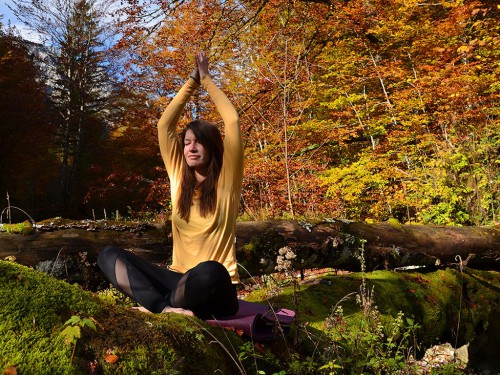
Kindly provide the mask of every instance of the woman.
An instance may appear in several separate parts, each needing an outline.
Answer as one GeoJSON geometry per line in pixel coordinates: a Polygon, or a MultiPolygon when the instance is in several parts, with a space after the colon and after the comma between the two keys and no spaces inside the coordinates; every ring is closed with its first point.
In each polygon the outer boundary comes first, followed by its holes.
{"type": "Polygon", "coordinates": [[[98,264],[114,286],[152,312],[173,312],[198,316],[202,318],[221,317],[235,314],[239,310],[235,286],[239,282],[235,254],[235,226],[241,192],[243,173],[243,149],[238,114],[226,96],[212,81],[208,69],[208,60],[204,52],[196,54],[196,66],[188,80],[172,100],[158,122],[158,132],[160,149],[171,183],[173,250],[172,265],[167,269],[151,264],[120,248],[108,247],[98,256],[98,264]],[[196,120],[188,124],[181,134],[181,143],[178,139],[176,126],[187,101],[200,85],[207,91],[223,120],[225,129],[224,141],[216,126],[201,120],[196,120]]]}

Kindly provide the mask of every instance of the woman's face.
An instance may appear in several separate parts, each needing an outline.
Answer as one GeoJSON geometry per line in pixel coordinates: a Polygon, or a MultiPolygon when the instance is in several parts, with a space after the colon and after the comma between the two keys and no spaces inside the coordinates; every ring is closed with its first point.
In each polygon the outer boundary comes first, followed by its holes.
{"type": "Polygon", "coordinates": [[[193,168],[199,172],[204,171],[208,166],[210,162],[210,154],[204,145],[198,142],[193,132],[190,129],[186,131],[184,139],[184,155],[187,163],[189,167],[193,168]]]}

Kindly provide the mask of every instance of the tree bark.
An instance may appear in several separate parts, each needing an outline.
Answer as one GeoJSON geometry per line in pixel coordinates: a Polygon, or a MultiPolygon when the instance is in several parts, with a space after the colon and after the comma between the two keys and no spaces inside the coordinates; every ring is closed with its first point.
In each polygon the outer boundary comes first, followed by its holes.
{"type": "Polygon", "coordinates": [[[412,266],[424,266],[430,268],[443,267],[461,264],[472,268],[500,270],[500,228],[488,227],[460,227],[409,225],[387,222],[372,224],[332,220],[315,224],[297,221],[277,221],[243,222],[237,224],[237,245],[239,262],[248,265],[249,271],[268,272],[274,269],[279,248],[289,246],[297,255],[293,262],[295,269],[326,267],[355,271],[361,270],[361,256],[362,252],[366,271],[378,269],[394,269],[412,266]]]}

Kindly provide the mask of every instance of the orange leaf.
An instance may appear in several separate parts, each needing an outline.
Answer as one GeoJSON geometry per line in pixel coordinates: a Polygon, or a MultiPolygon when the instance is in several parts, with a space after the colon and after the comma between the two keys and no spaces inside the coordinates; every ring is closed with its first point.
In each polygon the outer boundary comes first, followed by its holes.
{"type": "Polygon", "coordinates": [[[114,363],[118,361],[119,359],[119,357],[113,354],[110,354],[105,357],[105,361],[109,363],[114,363]]]}
{"type": "Polygon", "coordinates": [[[16,375],[18,374],[17,369],[18,366],[10,366],[4,370],[4,375],[16,375]]]}

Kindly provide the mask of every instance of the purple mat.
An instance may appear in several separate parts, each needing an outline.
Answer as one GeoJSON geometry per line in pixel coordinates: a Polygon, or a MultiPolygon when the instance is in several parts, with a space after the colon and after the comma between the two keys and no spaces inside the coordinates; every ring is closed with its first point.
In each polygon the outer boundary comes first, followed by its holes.
{"type": "Polygon", "coordinates": [[[218,319],[206,320],[209,324],[226,328],[234,331],[241,335],[244,335],[258,342],[269,341],[275,339],[279,333],[278,324],[286,333],[295,317],[295,312],[287,309],[279,309],[273,310],[267,305],[239,300],[239,309],[236,315],[218,319]]]}

